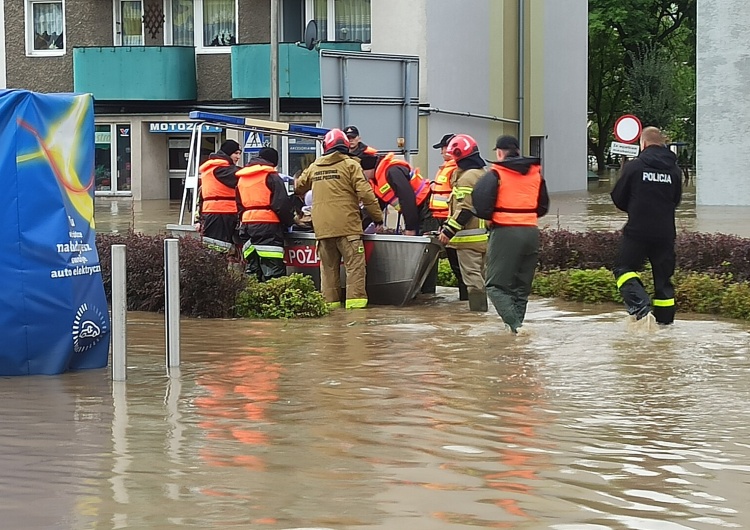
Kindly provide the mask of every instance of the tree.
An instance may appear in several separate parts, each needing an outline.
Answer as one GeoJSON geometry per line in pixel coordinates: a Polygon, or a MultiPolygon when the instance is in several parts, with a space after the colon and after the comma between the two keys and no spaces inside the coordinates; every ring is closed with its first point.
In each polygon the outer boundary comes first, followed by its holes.
{"type": "MultiPolygon", "coordinates": [[[[589,135],[589,147],[596,156],[600,170],[604,169],[605,151],[611,139],[614,122],[621,113],[634,112],[633,105],[647,105],[652,109],[659,104],[660,98],[667,98],[666,94],[655,95],[651,86],[647,96],[644,86],[647,68],[654,69],[656,65],[643,59],[643,50],[656,50],[669,56],[669,63],[694,69],[695,59],[695,26],[696,0],[589,0],[589,117],[593,125],[589,135]]],[[[690,104],[685,98],[694,97],[694,90],[678,90],[675,97],[680,100],[671,110],[670,119],[684,119],[690,104]]],[[[679,72],[684,82],[689,82],[690,76],[679,72]]]]}

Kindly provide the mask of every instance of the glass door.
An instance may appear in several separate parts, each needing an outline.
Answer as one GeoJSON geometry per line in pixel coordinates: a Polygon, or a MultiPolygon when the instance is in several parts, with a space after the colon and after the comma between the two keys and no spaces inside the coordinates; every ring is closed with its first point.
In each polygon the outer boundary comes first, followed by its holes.
{"type": "Polygon", "coordinates": [[[132,173],[130,124],[95,124],[95,189],[98,195],[129,195],[131,191],[131,177],[132,173]]]}

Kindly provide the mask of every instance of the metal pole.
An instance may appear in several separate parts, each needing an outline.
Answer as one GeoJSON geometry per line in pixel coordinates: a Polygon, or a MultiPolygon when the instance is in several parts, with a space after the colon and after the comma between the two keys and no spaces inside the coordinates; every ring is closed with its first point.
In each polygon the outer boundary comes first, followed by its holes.
{"type": "Polygon", "coordinates": [[[518,100],[519,108],[518,138],[520,154],[523,154],[524,140],[525,131],[524,126],[525,100],[524,102],[525,92],[525,13],[524,8],[525,0],[518,0],[518,47],[519,77],[518,81],[519,101],[518,100]]]}
{"type": "Polygon", "coordinates": [[[126,381],[126,321],[127,301],[126,278],[126,245],[112,245],[111,252],[112,317],[112,381],[126,381]]]}
{"type": "MultiPolygon", "coordinates": [[[[279,0],[271,0],[270,27],[270,71],[271,82],[270,93],[270,117],[271,121],[279,121],[279,31],[279,0]]],[[[279,151],[278,135],[272,136],[272,146],[279,151]]]]}
{"type": "Polygon", "coordinates": [[[178,367],[180,363],[180,300],[179,277],[179,260],[178,239],[170,238],[164,241],[165,298],[165,323],[167,363],[168,367],[178,367]]]}

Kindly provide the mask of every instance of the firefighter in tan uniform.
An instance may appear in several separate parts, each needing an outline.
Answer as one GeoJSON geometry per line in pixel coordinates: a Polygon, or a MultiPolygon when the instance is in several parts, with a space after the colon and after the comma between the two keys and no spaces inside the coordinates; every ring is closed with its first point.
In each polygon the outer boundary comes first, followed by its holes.
{"type": "Polygon", "coordinates": [[[463,280],[467,287],[470,311],[487,312],[488,306],[485,285],[485,268],[488,234],[484,220],[480,219],[473,214],[471,193],[478,180],[484,175],[484,161],[480,155],[476,141],[470,135],[458,134],[450,141],[447,151],[452,155],[458,166],[451,176],[452,191],[449,206],[450,216],[443,226],[438,240],[456,250],[463,280]]]}
{"type": "Polygon", "coordinates": [[[365,257],[362,236],[360,202],[377,227],[382,227],[383,215],[372,189],[366,180],[359,164],[349,156],[349,140],[341,129],[333,129],[326,134],[323,143],[324,155],[320,157],[304,171],[295,184],[295,193],[303,195],[312,188],[312,221],[315,231],[320,260],[321,292],[331,308],[341,307],[340,263],[343,258],[346,274],[346,295],[345,308],[350,309],[366,307],[368,301],[365,286],[365,257]]]}

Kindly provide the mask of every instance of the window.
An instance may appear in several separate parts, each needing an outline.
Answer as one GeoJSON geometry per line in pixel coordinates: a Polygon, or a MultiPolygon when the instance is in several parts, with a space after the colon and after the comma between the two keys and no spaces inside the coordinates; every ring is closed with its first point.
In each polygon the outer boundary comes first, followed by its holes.
{"type": "Polygon", "coordinates": [[[167,40],[171,39],[171,45],[188,46],[194,46],[204,52],[229,51],[229,46],[237,43],[237,0],[166,0],[170,31],[168,29],[167,40]]]}
{"type": "Polygon", "coordinates": [[[326,41],[371,43],[371,0],[307,0],[307,5],[308,20],[313,19],[317,21],[320,40],[326,41]]]}
{"type": "Polygon", "coordinates": [[[65,50],[64,32],[65,34],[64,4],[62,0],[54,1],[26,0],[26,21],[27,55],[63,55],[65,50]]]}
{"type": "Polygon", "coordinates": [[[142,0],[120,0],[115,3],[116,7],[115,27],[115,44],[125,46],[142,46],[144,43],[143,30],[143,23],[142,0]]]}
{"type": "Polygon", "coordinates": [[[130,194],[131,184],[131,151],[130,124],[95,124],[95,190],[103,195],[112,195],[117,194],[126,195],[130,194]]]}

